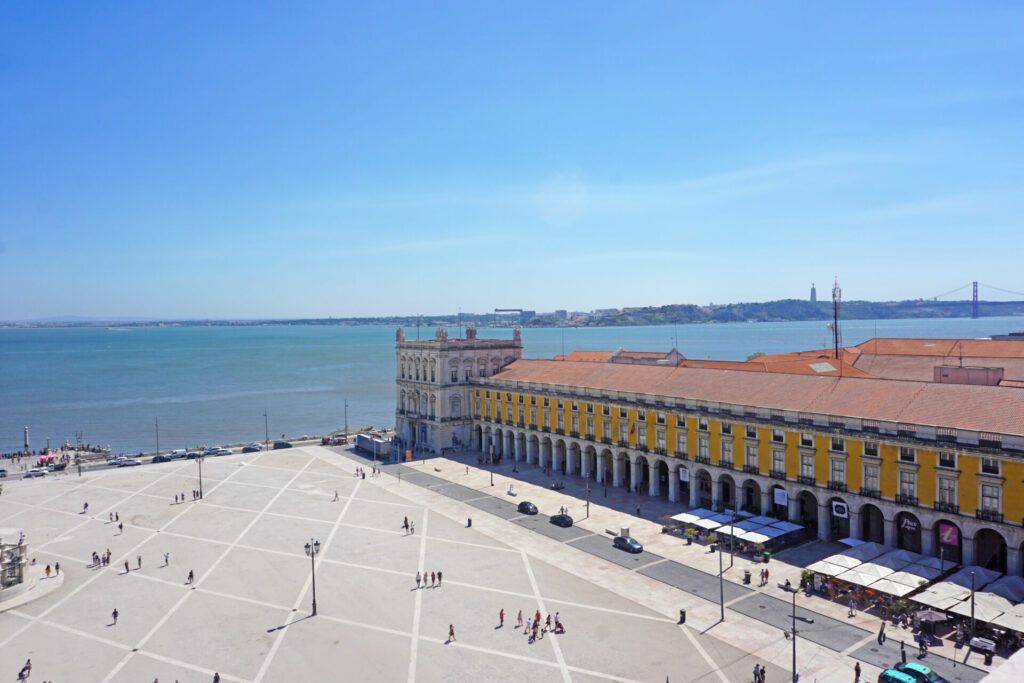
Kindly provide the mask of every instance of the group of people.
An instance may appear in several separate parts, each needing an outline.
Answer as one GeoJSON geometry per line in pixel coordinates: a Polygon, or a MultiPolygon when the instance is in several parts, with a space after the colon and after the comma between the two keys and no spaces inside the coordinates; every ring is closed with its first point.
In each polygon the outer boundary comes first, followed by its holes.
{"type": "MultiPolygon", "coordinates": [[[[175,495],[175,504],[184,503],[186,499],[183,492],[175,495]]],[[[200,490],[192,490],[192,500],[194,501],[201,498],[200,490]]]]}
{"type": "MultiPolygon", "coordinates": [[[[432,572],[429,573],[430,585],[431,588],[440,587],[442,582],[443,576],[441,571],[432,572]]],[[[417,589],[427,587],[427,580],[428,576],[425,571],[423,572],[417,571],[415,579],[417,589]]]]}
{"type": "Polygon", "coordinates": [[[768,584],[770,575],[769,571],[767,567],[761,569],[760,574],[760,581],[759,586],[764,586],[768,584]]]}
{"type": "Polygon", "coordinates": [[[407,534],[415,534],[415,529],[414,522],[409,520],[407,516],[403,519],[403,528],[407,534]]]}
{"type": "Polygon", "coordinates": [[[109,565],[112,553],[108,547],[103,555],[99,555],[94,551],[92,554],[92,564],[88,567],[93,568],[109,565]]]}
{"type": "MultiPolygon", "coordinates": [[[[366,474],[365,469],[361,467],[356,467],[355,469],[354,476],[357,478],[366,479],[366,474]]],[[[381,469],[374,465],[371,469],[371,477],[379,477],[381,473],[381,469]]]]}
{"type": "MultiPolygon", "coordinates": [[[[546,617],[542,624],[540,611],[536,610],[532,618],[528,616],[524,621],[523,613],[521,609],[517,616],[516,629],[523,628],[523,633],[528,636],[530,644],[543,637],[544,633],[549,632],[556,634],[564,634],[564,627],[560,618],[560,613],[556,611],[553,615],[549,613],[546,617]]],[[[504,626],[504,609],[499,610],[499,618],[500,626],[504,626]]]]}

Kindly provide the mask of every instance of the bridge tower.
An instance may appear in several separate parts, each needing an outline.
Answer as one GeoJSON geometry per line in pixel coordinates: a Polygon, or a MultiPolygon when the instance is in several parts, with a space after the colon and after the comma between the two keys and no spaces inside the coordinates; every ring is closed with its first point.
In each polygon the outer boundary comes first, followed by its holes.
{"type": "Polygon", "coordinates": [[[979,310],[978,287],[978,281],[973,281],[973,293],[971,315],[972,318],[975,319],[979,318],[979,310]]]}

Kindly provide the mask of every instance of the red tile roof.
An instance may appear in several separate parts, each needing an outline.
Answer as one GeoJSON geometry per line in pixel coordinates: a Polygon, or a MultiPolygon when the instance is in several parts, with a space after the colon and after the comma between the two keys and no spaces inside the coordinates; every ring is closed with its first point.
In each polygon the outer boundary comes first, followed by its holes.
{"type": "Polygon", "coordinates": [[[613,355],[613,352],[597,351],[581,351],[577,350],[563,356],[555,356],[556,360],[579,362],[608,362],[613,355]]]}
{"type": "Polygon", "coordinates": [[[854,347],[865,353],[877,355],[940,356],[951,356],[955,358],[961,355],[965,356],[996,358],[1013,358],[1024,359],[1024,342],[1014,341],[982,339],[901,338],[900,338],[879,338],[866,341],[854,347]]]}
{"type": "Polygon", "coordinates": [[[637,365],[609,363],[568,363],[549,360],[517,360],[489,379],[556,385],[577,386],[596,390],[629,392],[793,411],[1018,435],[1024,435],[1024,389],[842,377],[831,377],[765,372],[747,372],[723,369],[637,365]]]}

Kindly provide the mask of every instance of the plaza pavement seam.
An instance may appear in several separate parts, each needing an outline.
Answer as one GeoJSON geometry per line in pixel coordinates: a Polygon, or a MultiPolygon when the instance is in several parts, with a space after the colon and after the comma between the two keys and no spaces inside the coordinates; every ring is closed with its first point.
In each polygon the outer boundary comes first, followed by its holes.
{"type": "MultiPolygon", "coordinates": [[[[418,656],[418,646],[422,609],[422,590],[417,590],[414,602],[413,619],[413,627],[410,646],[409,661],[407,680],[411,683],[415,682],[418,656]]],[[[429,509],[424,507],[422,523],[424,533],[420,540],[419,556],[417,562],[417,574],[425,565],[427,538],[426,533],[429,509]]]]}
{"type": "MultiPolygon", "coordinates": [[[[521,550],[520,552],[533,593],[541,612],[550,616],[550,613],[546,606],[530,563],[528,554],[521,550]]],[[[565,683],[571,683],[571,678],[566,667],[566,662],[556,635],[552,630],[549,634],[551,645],[560,668],[565,683]]]]}
{"type": "MultiPolygon", "coordinates": [[[[346,502],[339,513],[327,539],[323,545],[319,554],[319,561],[314,556],[313,563],[313,572],[317,564],[321,564],[334,539],[341,522],[355,498],[362,481],[360,480],[356,484],[351,497],[346,502]]],[[[283,627],[278,632],[254,679],[255,683],[262,681],[268,670],[287,633],[288,629],[283,627]]],[[[293,604],[292,611],[297,611],[304,596],[309,589],[312,579],[312,575],[306,579],[293,604]]],[[[310,454],[311,458],[303,470],[311,463],[320,459],[314,454],[310,454]]]]}
{"type": "MultiPolygon", "coordinates": [[[[3,499],[4,502],[23,506],[28,509],[44,508],[49,503],[73,492],[79,488],[85,487],[85,483],[80,483],[73,488],[46,499],[43,501],[35,504],[22,502],[17,500],[11,500],[10,497],[3,499]]],[[[27,510],[19,510],[7,516],[0,518],[0,523],[4,522],[9,519],[21,514],[27,510]]]]}
{"type": "MultiPolygon", "coordinates": [[[[99,573],[94,576],[86,580],[81,584],[41,613],[36,618],[41,619],[45,617],[100,577],[103,573],[99,573]]],[[[145,538],[121,556],[128,557],[157,534],[160,530],[153,530],[145,538]]],[[[35,622],[31,622],[17,630],[0,643],[0,648],[2,648],[30,627],[35,622]]],[[[177,472],[177,470],[161,476],[140,489],[142,491],[177,472]]],[[[66,535],[80,528],[97,517],[93,517],[88,520],[66,531],[63,535],[66,535]]],[[[167,523],[170,524],[189,511],[192,507],[188,507],[173,518],[167,523]]],[[[122,499],[121,504],[134,496],[138,492],[134,492],[122,499]]],[[[38,550],[41,550],[52,541],[40,545],[38,550]]],[[[104,511],[109,511],[118,504],[107,507],[104,511]]],[[[102,515],[102,511],[98,514],[102,515]]]]}
{"type": "MultiPolygon", "coordinates": [[[[193,591],[186,591],[143,637],[136,646],[134,650],[141,650],[145,644],[173,615],[189,597],[193,591]]],[[[262,511],[256,514],[249,523],[237,536],[234,543],[230,544],[212,564],[196,584],[201,585],[202,581],[209,577],[221,562],[258,521],[262,516],[262,511]]],[[[107,683],[128,663],[135,651],[127,654],[104,679],[102,683],[107,683]]],[[[300,476],[317,458],[311,456],[304,466],[295,474],[289,484],[300,476]]],[[[287,487],[288,483],[264,506],[263,511],[273,505],[287,487]]],[[[218,483],[215,488],[229,481],[225,479],[218,483]]],[[[244,470],[240,468],[227,478],[244,470]]],[[[211,489],[211,493],[216,489],[211,489]]]]}

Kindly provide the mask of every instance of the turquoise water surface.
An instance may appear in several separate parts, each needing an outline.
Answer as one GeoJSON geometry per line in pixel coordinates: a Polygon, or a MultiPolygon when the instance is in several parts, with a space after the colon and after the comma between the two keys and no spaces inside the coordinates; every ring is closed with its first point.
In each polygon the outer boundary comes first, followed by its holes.
{"type": "MultiPolygon", "coordinates": [[[[160,449],[264,439],[264,409],[268,410],[270,436],[323,433],[343,426],[345,399],[349,400],[349,426],[394,424],[394,327],[269,326],[261,327],[203,327],[0,329],[0,453],[21,449],[23,427],[29,426],[32,448],[74,440],[76,431],[83,432],[83,441],[127,452],[156,449],[156,423],[159,419],[160,449]]],[[[773,352],[820,347],[828,342],[828,331],[822,322],[785,322],[633,327],[523,330],[525,357],[548,357],[575,349],[668,350],[677,338],[681,353],[692,358],[742,359],[754,352],[773,352]]],[[[865,321],[844,322],[844,342],[851,345],[875,336],[942,337],[976,337],[1024,329],[1022,318],[986,318],[865,321]]],[[[480,337],[511,336],[509,329],[480,329],[480,337]]],[[[432,338],[434,329],[423,328],[423,338],[432,338]]],[[[406,337],[416,338],[415,328],[406,337]]]]}

